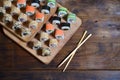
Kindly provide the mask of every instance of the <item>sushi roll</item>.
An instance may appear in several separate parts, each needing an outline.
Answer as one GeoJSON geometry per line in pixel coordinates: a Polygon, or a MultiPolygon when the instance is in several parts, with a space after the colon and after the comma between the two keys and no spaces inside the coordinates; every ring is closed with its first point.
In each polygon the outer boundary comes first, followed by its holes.
{"type": "Polygon", "coordinates": [[[24,28],[26,27],[22,28],[22,32],[21,33],[22,37],[28,36],[31,35],[31,29],[29,28],[24,28]]]}
{"type": "Polygon", "coordinates": [[[63,30],[58,30],[60,29],[56,30],[55,35],[56,39],[60,39],[58,40],[64,39],[64,34],[63,30]]]}
{"type": "Polygon", "coordinates": [[[41,12],[45,14],[49,14],[50,12],[50,7],[48,6],[42,6],[41,12]]]}
{"type": "Polygon", "coordinates": [[[74,23],[76,20],[76,14],[71,13],[69,14],[68,14],[67,18],[67,22],[70,23],[74,23]]]}
{"type": "Polygon", "coordinates": [[[26,5],[26,0],[17,0],[17,7],[20,8],[27,6],[26,5]]]}
{"type": "Polygon", "coordinates": [[[67,8],[61,7],[58,9],[58,16],[61,17],[65,17],[63,16],[67,15],[67,8]]]}
{"type": "Polygon", "coordinates": [[[27,4],[26,9],[26,14],[29,16],[33,15],[35,12],[35,7],[31,6],[28,6],[27,4]]]}
{"type": "Polygon", "coordinates": [[[1,7],[0,8],[0,13],[5,14],[6,12],[5,8],[1,7]]]}
{"type": "Polygon", "coordinates": [[[40,7],[40,1],[38,0],[32,0],[31,6],[38,7],[40,7]]]}
{"type": "Polygon", "coordinates": [[[57,39],[50,39],[49,46],[50,47],[57,47],[58,43],[57,39]]]}
{"type": "Polygon", "coordinates": [[[11,1],[7,0],[4,0],[3,4],[4,8],[10,8],[12,5],[11,1]]]}
{"type": "Polygon", "coordinates": [[[47,6],[49,6],[51,8],[55,8],[56,6],[56,0],[47,0],[47,6]]]}
{"type": "Polygon", "coordinates": [[[50,56],[51,54],[51,50],[48,48],[43,48],[42,51],[42,56],[50,56]]]}
{"type": "Polygon", "coordinates": [[[42,41],[43,42],[48,40],[49,38],[49,37],[48,33],[44,32],[41,32],[40,37],[40,41],[42,41]]]}
{"type": "Polygon", "coordinates": [[[35,17],[36,15],[35,20],[38,22],[43,22],[44,20],[44,14],[39,12],[36,12],[36,13],[35,17]]]}
{"type": "Polygon", "coordinates": [[[29,24],[29,28],[36,29],[38,26],[38,22],[34,21],[31,21],[29,24]]]}
{"type": "Polygon", "coordinates": [[[70,23],[61,23],[61,29],[64,30],[69,30],[70,28],[70,23]]]}
{"type": "Polygon", "coordinates": [[[23,22],[27,21],[27,15],[23,13],[21,13],[18,18],[19,21],[23,22]]]}
{"type": "Polygon", "coordinates": [[[52,24],[60,24],[61,22],[61,18],[57,16],[54,16],[52,20],[52,24]]]}
{"type": "Polygon", "coordinates": [[[34,41],[36,42],[33,42],[33,50],[37,50],[41,48],[42,46],[42,42],[38,41],[34,41]]]}
{"type": "Polygon", "coordinates": [[[20,13],[20,9],[14,6],[12,6],[11,11],[11,15],[18,14],[20,13]]]}
{"type": "Polygon", "coordinates": [[[23,28],[22,27],[22,23],[18,21],[16,21],[13,26],[12,29],[15,30],[23,28]]]}
{"type": "Polygon", "coordinates": [[[52,24],[48,23],[46,25],[46,32],[49,34],[53,32],[54,30],[54,26],[52,24]]]}
{"type": "Polygon", "coordinates": [[[5,14],[3,18],[3,22],[8,23],[8,22],[12,22],[12,20],[13,20],[11,15],[9,14],[5,14]]]}

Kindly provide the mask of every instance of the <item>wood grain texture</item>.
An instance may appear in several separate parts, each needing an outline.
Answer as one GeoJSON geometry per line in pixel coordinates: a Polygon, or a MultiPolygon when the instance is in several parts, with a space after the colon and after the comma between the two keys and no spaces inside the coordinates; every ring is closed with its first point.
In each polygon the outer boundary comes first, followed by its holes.
{"type": "Polygon", "coordinates": [[[13,42],[3,34],[2,30],[0,28],[0,76],[3,80],[7,79],[18,80],[22,79],[27,80],[29,79],[34,80],[40,79],[40,78],[44,80],[61,80],[63,77],[63,80],[75,80],[79,79],[84,80],[120,80],[120,76],[119,78],[120,72],[117,70],[120,70],[120,7],[120,1],[118,0],[56,0],[71,11],[76,13],[83,20],[83,24],[81,28],[78,29],[76,33],[63,48],[52,62],[48,65],[44,65],[34,58],[26,51],[13,42]],[[63,73],[61,73],[61,69],[63,69],[63,67],[59,69],[56,69],[56,67],[65,57],[77,44],[84,30],[88,30],[88,32],[93,34],[93,37],[86,42],[77,52],[68,68],[67,72],[63,73]],[[105,71],[108,70],[110,71],[105,71]]]}
{"type": "Polygon", "coordinates": [[[7,72],[1,72],[1,75],[0,76],[2,80],[10,80],[8,79],[17,80],[119,80],[120,78],[120,72],[118,71],[113,71],[113,73],[112,73],[109,71],[81,71],[79,72],[80,71],[74,72],[75,71],[71,72],[65,72],[65,73],[53,71],[54,72],[48,71],[47,74],[43,71],[25,71],[21,72],[20,70],[20,72],[16,71],[18,72],[14,71],[10,71],[9,73],[9,70],[7,74],[7,72]]]}

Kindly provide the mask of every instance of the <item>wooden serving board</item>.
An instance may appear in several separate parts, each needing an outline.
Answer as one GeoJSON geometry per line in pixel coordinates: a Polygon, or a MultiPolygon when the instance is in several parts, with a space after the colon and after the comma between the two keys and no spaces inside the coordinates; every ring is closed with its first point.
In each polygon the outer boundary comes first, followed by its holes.
{"type": "MultiPolygon", "coordinates": [[[[11,28],[10,29],[8,25],[7,27],[4,23],[0,22],[1,25],[3,25],[3,30],[5,34],[19,45],[22,47],[35,57],[39,60],[46,64],[49,64],[57,54],[67,42],[72,36],[80,26],[82,23],[81,19],[79,19],[78,16],[76,22],[71,24],[71,29],[66,31],[64,31],[65,36],[64,40],[59,40],[58,42],[58,46],[55,48],[50,48],[51,52],[51,55],[49,56],[41,56],[41,50],[37,50],[37,51],[32,49],[29,45],[30,42],[31,44],[31,42],[39,40],[39,38],[38,38],[40,34],[41,31],[45,31],[44,28],[40,27],[39,28],[37,31],[32,34],[32,36],[26,38],[22,38],[21,36],[16,34],[11,28]]],[[[56,12],[56,9],[62,6],[59,4],[57,4],[57,8],[56,8],[52,10],[51,15],[51,16],[45,18],[47,18],[46,21],[41,25],[43,25],[47,22],[49,22],[49,20],[52,15],[58,15],[54,12],[56,12]]],[[[48,41],[44,43],[43,47],[48,47],[48,41]]],[[[50,33],[49,37],[51,38],[55,38],[52,33],[51,35],[50,33]]],[[[62,22],[66,22],[66,20],[64,19],[62,19],[62,22]]],[[[55,29],[58,29],[57,25],[56,27],[55,25],[55,29]]],[[[70,13],[69,10],[68,13],[70,13]]]]}
{"type": "MultiPolygon", "coordinates": [[[[37,28],[36,29],[32,29],[31,33],[32,32],[33,33],[29,36],[23,37],[19,34],[17,34],[14,30],[13,31],[11,27],[12,25],[8,24],[8,25],[7,25],[1,21],[0,22],[1,25],[3,25],[3,27],[10,31],[12,33],[20,39],[26,42],[29,41],[31,41],[37,33],[40,29],[41,31],[41,29],[46,22],[51,18],[51,16],[55,14],[57,7],[55,8],[51,8],[50,13],[51,14],[44,14],[44,22],[41,22],[39,23],[37,28]],[[9,27],[7,26],[9,25],[9,27]]],[[[26,24],[22,26],[26,26],[24,27],[28,26],[29,23],[32,19],[33,21],[35,17],[33,16],[28,16],[27,19],[28,17],[28,21],[27,22],[23,22],[26,24]]],[[[16,21],[17,21],[18,17],[19,16],[14,15],[16,16],[13,16],[13,20],[16,21]]],[[[25,10],[27,9],[23,8],[19,9],[22,11],[19,13],[25,13],[25,10]]],[[[16,6],[17,2],[16,4],[16,0],[15,2],[14,0],[12,6],[16,6]]],[[[3,5],[2,3],[4,2],[2,1],[0,1],[0,5],[3,5]]],[[[10,14],[10,10],[8,10],[7,13],[10,14]]],[[[39,12],[39,10],[37,9],[35,10],[39,12]]],[[[46,4],[43,4],[41,3],[42,6],[46,4]]],[[[10,7],[9,9],[11,9],[10,7]]],[[[28,2],[28,4],[29,4],[29,3],[28,2]]],[[[2,18],[1,17],[1,19],[2,19],[2,18]]]]}

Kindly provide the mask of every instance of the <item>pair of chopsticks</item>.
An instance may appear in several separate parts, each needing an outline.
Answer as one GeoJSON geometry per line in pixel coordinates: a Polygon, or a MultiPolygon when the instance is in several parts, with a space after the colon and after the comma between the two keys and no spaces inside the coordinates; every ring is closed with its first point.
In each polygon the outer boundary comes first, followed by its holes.
{"type": "Polygon", "coordinates": [[[58,68],[62,66],[68,60],[67,64],[66,64],[65,68],[63,69],[63,73],[67,68],[70,63],[76,52],[92,36],[92,34],[90,34],[85,38],[86,34],[87,34],[87,31],[84,32],[84,34],[82,35],[82,38],[80,40],[77,46],[58,66],[58,68]],[[85,39],[84,38],[85,38],[85,39]],[[69,60],[68,59],[69,59],[69,60]]]}

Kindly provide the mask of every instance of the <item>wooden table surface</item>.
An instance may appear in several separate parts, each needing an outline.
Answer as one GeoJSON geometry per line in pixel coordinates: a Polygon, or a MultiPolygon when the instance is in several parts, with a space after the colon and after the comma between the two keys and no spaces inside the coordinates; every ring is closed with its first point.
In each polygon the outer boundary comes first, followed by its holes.
{"type": "Polygon", "coordinates": [[[59,3],[66,7],[71,11],[75,13],[83,20],[83,24],[82,25],[68,42],[54,59],[49,65],[45,65],[39,61],[22,48],[12,41],[12,40],[5,36],[2,30],[2,26],[0,26],[0,80],[120,80],[120,71],[119,73],[120,67],[120,0],[57,0],[59,3]],[[84,30],[88,30],[88,32],[93,34],[93,36],[79,49],[71,62],[71,63],[67,69],[67,71],[63,73],[62,70],[64,66],[59,69],[55,68],[65,57],[72,49],[74,49],[81,36],[84,31],[84,30]]]}

